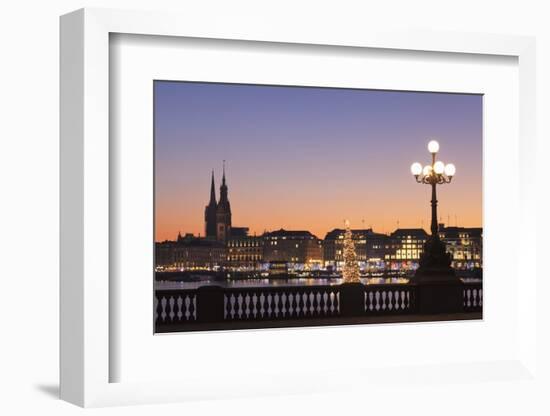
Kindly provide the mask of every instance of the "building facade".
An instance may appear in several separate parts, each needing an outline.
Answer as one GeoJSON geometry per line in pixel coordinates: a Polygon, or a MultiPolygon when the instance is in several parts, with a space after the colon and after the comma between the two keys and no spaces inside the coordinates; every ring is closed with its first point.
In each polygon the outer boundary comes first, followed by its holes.
{"type": "Polygon", "coordinates": [[[385,252],[384,256],[386,265],[386,269],[393,270],[415,270],[418,266],[419,260],[423,252],[425,244],[429,236],[424,229],[418,228],[411,228],[409,229],[398,229],[391,233],[389,237],[388,242],[385,247],[385,252]]]}
{"type": "MultiPolygon", "coordinates": [[[[322,241],[308,231],[293,231],[281,229],[258,236],[248,236],[248,228],[238,227],[233,234],[225,241],[209,238],[196,237],[191,234],[179,235],[176,240],[155,243],[155,263],[157,270],[219,270],[224,269],[243,272],[272,270],[272,266],[283,267],[290,272],[313,270],[341,271],[343,265],[344,229],[331,230],[322,241]]],[[[400,271],[411,271],[416,269],[429,235],[422,229],[397,229],[389,235],[372,232],[372,229],[351,230],[361,272],[400,271]]],[[[483,265],[483,237],[482,228],[446,227],[440,224],[439,235],[452,257],[452,267],[457,270],[468,270],[481,269],[483,265]]]]}
{"type": "Polygon", "coordinates": [[[482,228],[447,227],[443,224],[439,224],[439,236],[446,244],[447,252],[451,254],[452,260],[452,267],[457,270],[468,270],[483,268],[482,260],[483,256],[482,247],[483,233],[482,228]]]}
{"type": "Polygon", "coordinates": [[[276,231],[264,233],[263,263],[272,263],[284,262],[288,264],[290,270],[315,270],[322,267],[322,242],[314,235],[308,231],[294,231],[281,229],[276,231]]]}
{"type": "Polygon", "coordinates": [[[233,271],[256,271],[261,269],[263,260],[264,238],[260,236],[237,235],[232,235],[227,241],[227,267],[233,271]]]}
{"type": "Polygon", "coordinates": [[[224,243],[214,240],[197,237],[189,234],[183,237],[179,236],[174,247],[174,260],[175,268],[181,270],[216,270],[220,268],[225,264],[226,258],[226,249],[224,243]]]}
{"type": "Polygon", "coordinates": [[[157,270],[170,269],[175,269],[175,259],[174,254],[175,250],[176,242],[172,241],[165,241],[161,242],[157,242],[155,245],[155,265],[157,270]]]}
{"type": "Polygon", "coordinates": [[[224,243],[214,240],[206,238],[196,237],[191,234],[187,234],[182,237],[180,233],[176,241],[170,241],[160,242],[155,244],[155,258],[156,270],[176,271],[197,270],[219,270],[226,262],[226,248],[224,243]]]}
{"type": "MultiPolygon", "coordinates": [[[[384,256],[385,252],[385,248],[388,243],[388,236],[384,234],[376,233],[370,228],[366,229],[351,230],[358,262],[360,270],[364,271],[379,270],[384,268],[385,262],[384,256]]],[[[344,264],[343,253],[343,248],[345,229],[334,229],[326,234],[323,244],[323,263],[325,268],[335,270],[341,270],[344,264]]]]}

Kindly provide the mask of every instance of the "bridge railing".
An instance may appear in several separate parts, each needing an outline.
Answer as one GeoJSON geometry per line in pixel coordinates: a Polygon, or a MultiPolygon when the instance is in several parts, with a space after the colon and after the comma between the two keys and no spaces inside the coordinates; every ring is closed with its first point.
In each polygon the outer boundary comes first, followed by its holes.
{"type": "Polygon", "coordinates": [[[469,283],[471,282],[467,282],[463,284],[463,307],[466,312],[482,311],[483,303],[483,290],[481,282],[469,283]]]}
{"type": "MultiPolygon", "coordinates": [[[[155,295],[155,322],[156,332],[165,332],[175,330],[192,330],[199,324],[216,324],[216,329],[222,324],[241,322],[258,322],[257,328],[262,327],[261,321],[301,321],[371,316],[422,314],[422,305],[418,300],[421,295],[425,305],[427,295],[423,294],[423,286],[416,284],[356,284],[297,286],[285,286],[226,288],[218,286],[204,286],[197,289],[171,290],[156,290],[155,295]]],[[[461,283],[455,292],[462,296],[458,303],[463,306],[455,312],[481,312],[483,299],[482,284],[478,283],[461,283]]],[[[433,287],[427,296],[433,296],[433,287]]],[[[450,310],[441,310],[446,313],[450,310]]]]}
{"type": "Polygon", "coordinates": [[[322,285],[324,286],[282,287],[244,288],[233,288],[224,290],[224,321],[243,320],[264,320],[317,318],[321,317],[336,316],[340,314],[339,307],[340,291],[338,286],[322,285]]]}

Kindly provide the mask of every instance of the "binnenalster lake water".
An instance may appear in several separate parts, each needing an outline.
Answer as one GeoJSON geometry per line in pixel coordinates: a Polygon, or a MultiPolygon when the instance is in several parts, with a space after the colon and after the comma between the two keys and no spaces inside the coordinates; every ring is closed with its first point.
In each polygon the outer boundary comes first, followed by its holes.
{"type": "MultiPolygon", "coordinates": [[[[223,280],[206,279],[199,281],[155,281],[155,289],[162,290],[195,289],[202,286],[213,285],[224,287],[273,287],[304,286],[327,285],[338,285],[342,283],[342,278],[302,278],[280,279],[270,279],[267,278],[263,279],[223,280]]],[[[361,278],[362,284],[403,284],[409,281],[405,278],[391,278],[378,277],[374,278],[361,278]]]]}

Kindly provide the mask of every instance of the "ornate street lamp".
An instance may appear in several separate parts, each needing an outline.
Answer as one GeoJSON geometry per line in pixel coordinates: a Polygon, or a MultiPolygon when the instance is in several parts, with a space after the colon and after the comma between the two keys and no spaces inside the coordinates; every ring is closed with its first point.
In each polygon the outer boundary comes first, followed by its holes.
{"type": "Polygon", "coordinates": [[[453,164],[445,164],[441,161],[436,160],[436,156],[439,150],[439,143],[433,140],[428,143],[428,149],[432,156],[432,161],[430,165],[422,166],[420,163],[416,162],[411,165],[411,172],[418,183],[430,185],[432,190],[431,205],[431,234],[426,243],[415,276],[415,280],[445,280],[456,277],[454,271],[451,267],[451,256],[446,251],[445,245],[439,237],[437,215],[437,196],[436,191],[437,185],[449,184],[457,171],[453,164]]]}

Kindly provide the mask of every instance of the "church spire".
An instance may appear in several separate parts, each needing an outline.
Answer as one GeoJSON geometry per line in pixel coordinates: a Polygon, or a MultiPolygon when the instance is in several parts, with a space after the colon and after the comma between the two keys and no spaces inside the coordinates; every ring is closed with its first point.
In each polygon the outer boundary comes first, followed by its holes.
{"type": "Polygon", "coordinates": [[[210,199],[210,204],[216,204],[215,184],[214,179],[214,170],[212,170],[211,182],[210,199]]]}
{"type": "Polygon", "coordinates": [[[217,206],[216,214],[217,232],[217,239],[220,241],[226,241],[230,237],[231,233],[231,212],[230,203],[228,197],[228,188],[226,183],[225,170],[225,159],[223,162],[223,170],[222,183],[220,187],[220,195],[219,200],[217,206]]]}
{"type": "Polygon", "coordinates": [[[205,208],[205,236],[207,237],[216,238],[216,212],[217,206],[215,188],[214,176],[214,172],[212,169],[211,183],[210,196],[210,200],[208,204],[205,208]]]}
{"type": "Polygon", "coordinates": [[[226,184],[225,169],[225,160],[223,160],[223,170],[222,183],[220,187],[220,197],[218,205],[218,207],[222,206],[225,209],[229,210],[228,192],[228,188],[226,184]]]}

